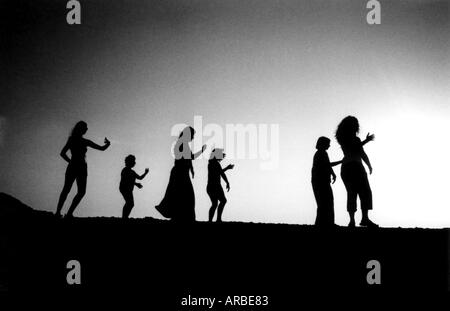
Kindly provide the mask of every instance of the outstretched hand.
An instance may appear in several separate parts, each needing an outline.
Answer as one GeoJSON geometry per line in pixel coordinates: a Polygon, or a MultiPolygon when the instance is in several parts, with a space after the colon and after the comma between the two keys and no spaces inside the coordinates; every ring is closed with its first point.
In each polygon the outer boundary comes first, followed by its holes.
{"type": "Polygon", "coordinates": [[[374,141],[375,137],[375,134],[373,134],[367,133],[367,134],[366,138],[367,142],[374,141]]]}
{"type": "Polygon", "coordinates": [[[142,184],[138,183],[136,183],[136,186],[140,189],[144,188],[143,187],[142,184]]]}
{"type": "Polygon", "coordinates": [[[227,192],[229,192],[230,188],[230,184],[228,182],[226,185],[227,192]]]}
{"type": "Polygon", "coordinates": [[[227,167],[227,169],[233,169],[235,165],[233,164],[229,164],[227,167]]]}
{"type": "Polygon", "coordinates": [[[145,170],[145,174],[147,174],[149,172],[149,168],[146,168],[145,170]]]}
{"type": "Polygon", "coordinates": [[[104,142],[106,145],[110,145],[111,144],[109,140],[105,137],[104,142]]]}

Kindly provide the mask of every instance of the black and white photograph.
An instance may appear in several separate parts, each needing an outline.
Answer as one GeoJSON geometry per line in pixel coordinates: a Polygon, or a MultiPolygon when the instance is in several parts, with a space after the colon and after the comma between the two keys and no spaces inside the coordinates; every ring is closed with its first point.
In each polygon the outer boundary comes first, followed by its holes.
{"type": "Polygon", "coordinates": [[[39,297],[45,302],[58,300],[83,302],[91,299],[143,303],[139,309],[189,311],[223,310],[227,311],[302,310],[310,299],[318,310],[335,301],[335,308],[361,308],[394,296],[404,305],[414,297],[450,294],[450,2],[446,0],[0,0],[0,296],[39,297]],[[363,305],[354,300],[363,297],[363,305]]]}

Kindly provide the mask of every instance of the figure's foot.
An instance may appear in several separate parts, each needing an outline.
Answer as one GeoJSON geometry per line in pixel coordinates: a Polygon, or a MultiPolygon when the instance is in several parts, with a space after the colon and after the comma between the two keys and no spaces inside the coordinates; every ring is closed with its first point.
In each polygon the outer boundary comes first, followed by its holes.
{"type": "Polygon", "coordinates": [[[371,228],[378,228],[379,226],[379,225],[373,222],[369,219],[363,219],[362,221],[361,219],[360,226],[371,228]]]}
{"type": "Polygon", "coordinates": [[[355,228],[355,221],[353,220],[351,220],[348,225],[348,228],[355,228]]]}

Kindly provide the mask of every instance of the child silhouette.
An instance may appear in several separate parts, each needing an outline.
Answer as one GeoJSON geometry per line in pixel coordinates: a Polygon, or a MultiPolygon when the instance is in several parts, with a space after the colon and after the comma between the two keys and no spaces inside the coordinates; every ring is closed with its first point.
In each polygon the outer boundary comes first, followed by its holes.
{"type": "Polygon", "coordinates": [[[209,211],[209,222],[212,222],[216,209],[218,208],[217,218],[217,222],[221,222],[222,215],[224,207],[227,201],[221,184],[221,176],[226,183],[227,191],[231,190],[230,189],[230,185],[227,178],[225,174],[226,171],[235,167],[231,164],[222,170],[220,163],[226,155],[222,150],[224,149],[214,148],[211,153],[208,165],[208,175],[207,192],[210,198],[212,205],[209,211]]]}
{"type": "Polygon", "coordinates": [[[124,198],[125,204],[123,208],[122,217],[124,219],[128,218],[134,205],[134,200],[133,193],[134,185],[140,189],[143,187],[141,183],[136,183],[136,179],[141,180],[148,174],[149,170],[150,169],[146,168],[144,174],[139,175],[132,169],[136,163],[136,158],[132,155],[128,155],[125,159],[125,166],[121,173],[121,178],[119,190],[124,198]]]}
{"type": "Polygon", "coordinates": [[[333,192],[330,183],[334,183],[336,179],[336,176],[332,168],[333,166],[341,164],[343,161],[333,162],[331,164],[327,152],[330,146],[330,139],[326,137],[321,137],[317,140],[316,147],[317,150],[314,156],[312,171],[312,186],[317,205],[317,214],[315,224],[317,226],[334,226],[334,203],[333,192]]]}

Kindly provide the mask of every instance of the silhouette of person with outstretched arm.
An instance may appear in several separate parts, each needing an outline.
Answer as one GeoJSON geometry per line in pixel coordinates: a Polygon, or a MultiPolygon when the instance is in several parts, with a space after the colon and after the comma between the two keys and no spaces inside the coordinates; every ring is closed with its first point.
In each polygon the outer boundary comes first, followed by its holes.
{"type": "Polygon", "coordinates": [[[341,168],[341,176],[347,191],[347,209],[350,218],[349,227],[355,227],[355,215],[357,207],[357,197],[359,196],[361,204],[362,217],[360,225],[367,227],[378,227],[378,225],[371,221],[368,215],[368,211],[372,209],[372,193],[367,175],[362,162],[368,166],[370,174],[372,174],[372,167],[369,159],[363,147],[367,143],[373,140],[375,135],[367,134],[366,140],[362,141],[357,135],[359,132],[359,123],[356,117],[348,116],[341,121],[338,126],[335,136],[343,151],[344,156],[341,168]]]}
{"type": "Polygon", "coordinates": [[[147,167],[142,175],[138,175],[132,168],[136,165],[136,159],[134,155],[128,155],[125,159],[125,166],[121,173],[121,179],[119,189],[125,201],[125,205],[123,207],[122,218],[128,218],[134,205],[133,189],[136,185],[140,190],[143,186],[139,183],[136,183],[136,179],[141,180],[148,174],[149,170],[147,167]]]}
{"type": "Polygon", "coordinates": [[[83,121],[79,121],[74,127],[71,134],[61,152],[60,155],[68,164],[65,175],[64,185],[60,195],[57,207],[56,214],[57,217],[61,217],[61,211],[64,203],[75,181],[77,182],[77,193],[72,202],[66,215],[67,218],[72,217],[74,211],[86,193],[86,186],[88,173],[86,159],[85,160],[87,149],[88,147],[102,151],[106,150],[110,145],[109,139],[105,138],[103,146],[98,145],[91,141],[83,137],[88,130],[87,123],[83,121]],[[71,155],[70,159],[66,154],[70,149],[71,155]]]}
{"type": "Polygon", "coordinates": [[[226,183],[226,187],[228,192],[230,189],[230,185],[225,172],[235,167],[231,164],[224,168],[222,168],[220,163],[226,155],[223,151],[223,149],[218,148],[214,148],[211,153],[208,165],[208,175],[207,192],[210,198],[212,205],[209,211],[209,222],[212,222],[216,210],[217,208],[217,222],[222,222],[222,215],[224,208],[227,201],[221,183],[221,177],[226,183]]]}
{"type": "Polygon", "coordinates": [[[313,190],[317,205],[317,214],[315,224],[317,226],[334,226],[334,201],[333,192],[330,183],[334,183],[336,180],[336,176],[332,168],[334,166],[341,164],[343,161],[330,162],[327,152],[330,146],[330,139],[322,136],[318,138],[316,145],[316,152],[313,159],[312,176],[311,181],[313,190]]]}
{"type": "Polygon", "coordinates": [[[177,222],[191,222],[195,221],[195,194],[189,174],[190,173],[194,179],[194,171],[192,161],[199,157],[206,150],[206,145],[203,145],[201,150],[193,154],[188,144],[194,139],[195,131],[192,127],[187,126],[180,134],[173,150],[175,159],[173,167],[171,171],[168,185],[164,197],[159,205],[155,206],[159,213],[163,216],[177,222]]]}

